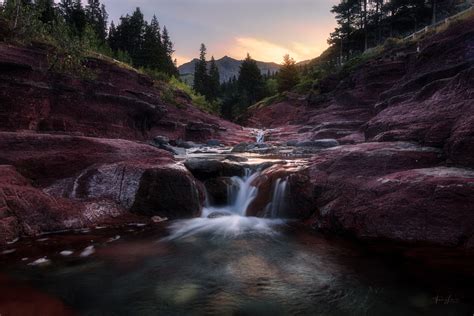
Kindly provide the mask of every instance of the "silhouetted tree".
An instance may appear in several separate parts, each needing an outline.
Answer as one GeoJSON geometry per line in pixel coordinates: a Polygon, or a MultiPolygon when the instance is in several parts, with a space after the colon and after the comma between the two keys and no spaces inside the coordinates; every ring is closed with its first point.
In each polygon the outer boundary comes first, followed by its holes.
{"type": "Polygon", "coordinates": [[[212,56],[210,64],[209,72],[208,77],[208,84],[207,91],[208,89],[207,98],[210,101],[215,101],[219,97],[220,81],[219,69],[218,68],[215,61],[214,56],[212,56]]]}
{"type": "Polygon", "coordinates": [[[245,100],[243,106],[247,107],[252,104],[256,102],[262,97],[263,93],[263,80],[260,69],[258,67],[256,61],[251,58],[248,53],[246,58],[243,62],[240,67],[238,81],[239,92],[242,94],[242,99],[245,100]]]}
{"type": "Polygon", "coordinates": [[[193,87],[196,92],[202,95],[206,95],[207,91],[207,84],[208,80],[207,67],[206,56],[207,50],[205,44],[202,43],[200,49],[200,54],[198,62],[195,65],[194,78],[194,82],[193,87]]]}
{"type": "Polygon", "coordinates": [[[278,88],[278,92],[290,91],[293,87],[297,85],[299,81],[299,75],[297,67],[295,61],[287,53],[284,57],[284,60],[282,66],[279,71],[277,76],[278,88]]]}

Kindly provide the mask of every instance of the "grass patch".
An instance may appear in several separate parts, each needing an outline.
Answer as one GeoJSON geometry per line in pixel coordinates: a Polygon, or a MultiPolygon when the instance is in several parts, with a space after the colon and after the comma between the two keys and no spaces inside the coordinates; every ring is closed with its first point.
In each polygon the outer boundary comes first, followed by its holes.
{"type": "Polygon", "coordinates": [[[287,99],[285,95],[283,93],[279,93],[279,94],[274,95],[266,98],[249,107],[250,110],[260,109],[271,105],[277,103],[284,101],[287,99]]]}

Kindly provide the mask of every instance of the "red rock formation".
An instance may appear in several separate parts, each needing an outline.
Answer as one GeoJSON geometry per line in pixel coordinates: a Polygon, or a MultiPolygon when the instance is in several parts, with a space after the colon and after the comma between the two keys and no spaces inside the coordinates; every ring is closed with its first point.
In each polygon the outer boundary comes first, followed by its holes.
{"type": "Polygon", "coordinates": [[[293,96],[286,101],[251,111],[250,116],[247,121],[251,125],[275,128],[272,139],[276,140],[336,138],[343,144],[367,141],[413,141],[429,146],[443,148],[451,162],[467,166],[472,165],[474,161],[474,123],[472,119],[474,112],[474,18],[453,25],[445,31],[422,40],[419,44],[420,52],[417,53],[417,43],[405,43],[396,48],[388,50],[341,77],[334,76],[324,79],[317,87],[322,94],[314,93],[308,96],[306,104],[293,96]]]}
{"type": "Polygon", "coordinates": [[[99,223],[112,225],[121,224],[131,221],[143,220],[129,213],[124,209],[111,201],[105,200],[89,199],[80,201],[54,197],[34,187],[11,166],[0,165],[0,244],[13,240],[21,236],[34,236],[44,232],[51,232],[88,227],[99,223]]]}
{"type": "Polygon", "coordinates": [[[349,234],[361,239],[382,240],[473,249],[474,236],[474,175],[471,169],[474,163],[474,18],[453,24],[447,31],[435,34],[420,41],[418,54],[416,43],[406,43],[360,65],[343,77],[333,76],[319,83],[318,89],[322,93],[308,96],[306,104],[295,98],[252,111],[247,121],[252,125],[275,128],[269,132],[272,139],[278,141],[334,138],[344,145],[321,151],[313,157],[308,168],[303,174],[309,176],[313,192],[307,197],[315,199],[311,207],[316,213],[311,224],[322,230],[349,234]],[[286,122],[277,117],[280,110],[290,121],[286,122]]]}
{"type": "Polygon", "coordinates": [[[311,181],[314,186],[315,206],[318,210],[312,224],[320,229],[348,233],[359,238],[433,244],[440,246],[464,246],[472,249],[472,239],[474,235],[474,213],[472,212],[474,203],[474,172],[468,169],[440,167],[441,159],[439,151],[432,148],[414,146],[403,143],[368,143],[358,145],[346,146],[324,151],[312,161],[309,171],[311,181]]]}
{"type": "Polygon", "coordinates": [[[178,167],[169,153],[147,145],[125,140],[42,134],[10,133],[0,133],[0,173],[0,186],[1,234],[0,243],[21,236],[33,236],[41,233],[76,228],[88,227],[100,223],[119,224],[138,220],[147,221],[147,218],[139,218],[129,212],[147,215],[158,215],[170,218],[195,216],[199,214],[203,197],[200,187],[188,171],[183,167],[178,167]],[[31,178],[34,187],[25,177],[31,178]],[[16,172],[14,166],[22,175],[16,172]]]}
{"type": "Polygon", "coordinates": [[[164,101],[168,86],[156,84],[148,77],[111,61],[93,58],[88,58],[87,65],[93,79],[80,79],[75,77],[48,72],[47,49],[39,47],[22,47],[0,44],[0,131],[30,131],[42,133],[69,134],[85,136],[142,140],[152,139],[155,135],[164,135],[172,139],[181,139],[205,142],[209,139],[218,139],[225,143],[237,143],[248,139],[248,133],[239,126],[203,112],[192,105],[189,96],[180,91],[173,92],[173,101],[177,104],[170,104],[164,101]]]}

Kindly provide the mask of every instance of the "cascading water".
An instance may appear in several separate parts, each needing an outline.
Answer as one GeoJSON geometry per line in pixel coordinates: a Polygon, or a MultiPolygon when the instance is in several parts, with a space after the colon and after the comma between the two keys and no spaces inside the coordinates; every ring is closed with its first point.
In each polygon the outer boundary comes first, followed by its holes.
{"type": "Polygon", "coordinates": [[[267,218],[247,217],[246,214],[247,209],[258,194],[258,189],[252,185],[254,181],[260,174],[260,172],[254,172],[250,169],[246,169],[244,177],[231,177],[231,183],[228,187],[228,206],[216,207],[209,204],[209,199],[206,199],[206,204],[203,209],[201,217],[189,220],[177,221],[170,226],[171,232],[170,236],[165,239],[176,239],[183,238],[200,233],[207,233],[225,236],[237,236],[246,233],[255,233],[267,235],[277,234],[273,227],[284,223],[284,221],[276,218],[278,212],[284,204],[283,200],[285,196],[286,180],[280,182],[276,187],[271,204],[276,210],[271,219],[267,218]]]}
{"type": "Polygon", "coordinates": [[[273,186],[272,198],[270,203],[266,207],[266,216],[272,218],[276,218],[282,215],[285,209],[287,200],[287,196],[286,195],[287,191],[288,179],[286,178],[284,179],[278,178],[275,182],[273,186]]]}
{"type": "Polygon", "coordinates": [[[227,205],[223,207],[215,207],[209,202],[210,198],[206,198],[205,206],[203,209],[201,217],[207,217],[218,214],[221,215],[234,215],[245,216],[248,207],[255,198],[258,192],[258,189],[252,185],[253,181],[259,176],[260,172],[253,172],[250,168],[245,168],[245,175],[242,177],[235,176],[231,178],[231,182],[227,187],[227,205]]]}
{"type": "Polygon", "coordinates": [[[260,130],[257,132],[256,139],[256,143],[259,144],[263,144],[265,141],[265,132],[264,130],[260,130]]]}

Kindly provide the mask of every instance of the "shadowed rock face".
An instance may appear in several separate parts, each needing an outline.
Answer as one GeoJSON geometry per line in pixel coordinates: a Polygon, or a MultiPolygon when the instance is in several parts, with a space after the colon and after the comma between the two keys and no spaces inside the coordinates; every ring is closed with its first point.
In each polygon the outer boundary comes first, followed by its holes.
{"type": "Polygon", "coordinates": [[[143,175],[140,181],[140,186],[136,194],[134,203],[131,210],[136,213],[150,216],[157,215],[171,219],[195,217],[200,215],[201,207],[204,201],[204,194],[202,188],[186,169],[173,167],[175,168],[157,168],[146,170],[143,175]]]}
{"type": "Polygon", "coordinates": [[[93,74],[93,79],[81,79],[67,75],[61,75],[48,72],[47,51],[39,47],[17,47],[0,43],[0,131],[26,131],[42,133],[69,134],[94,137],[115,138],[134,140],[150,140],[157,135],[164,135],[173,140],[183,139],[204,142],[210,139],[216,139],[224,143],[232,144],[248,140],[247,133],[239,126],[203,112],[192,106],[190,97],[181,91],[175,91],[173,98],[176,104],[167,104],[163,99],[163,91],[169,88],[152,81],[149,77],[120,66],[112,62],[93,58],[87,59],[87,66],[93,74]]]}

